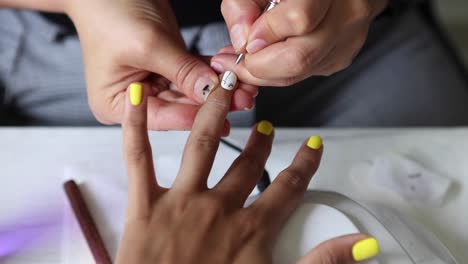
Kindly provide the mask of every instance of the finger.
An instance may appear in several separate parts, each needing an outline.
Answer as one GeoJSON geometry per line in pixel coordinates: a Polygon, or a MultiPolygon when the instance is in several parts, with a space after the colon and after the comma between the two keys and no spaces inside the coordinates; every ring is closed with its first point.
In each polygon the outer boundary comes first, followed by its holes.
{"type": "Polygon", "coordinates": [[[247,92],[243,90],[237,89],[234,93],[232,99],[231,110],[234,111],[245,111],[253,109],[255,101],[253,96],[247,92]]]}
{"type": "Polygon", "coordinates": [[[222,130],[228,113],[231,106],[232,94],[236,84],[237,78],[233,72],[226,72],[221,81],[221,87],[216,89],[209,95],[207,100],[200,109],[195,119],[191,133],[186,144],[179,173],[174,184],[174,189],[190,191],[199,191],[207,188],[207,178],[211,169],[219,144],[222,130]]]}
{"type": "Polygon", "coordinates": [[[351,264],[375,257],[379,252],[379,245],[376,239],[363,234],[353,234],[339,237],[328,240],[320,244],[305,255],[296,263],[301,264],[307,264],[311,263],[322,264],[351,264]]]}
{"type": "MultiPolygon", "coordinates": [[[[237,87],[234,93],[231,109],[233,111],[240,111],[253,108],[254,99],[258,94],[258,87],[240,82],[237,87]]],[[[173,102],[177,102],[190,104],[199,105],[199,103],[195,102],[184,95],[183,97],[177,97],[177,93],[178,89],[175,84],[170,83],[171,90],[164,91],[159,93],[157,97],[168,101],[173,102]],[[168,93],[173,91],[175,93],[168,93]]]]}
{"type": "Polygon", "coordinates": [[[233,46],[232,45],[228,45],[224,47],[219,50],[216,54],[221,54],[225,53],[230,54],[235,54],[236,52],[233,46]]]}
{"type": "Polygon", "coordinates": [[[226,174],[214,189],[226,197],[228,201],[231,201],[234,207],[242,207],[246,199],[262,176],[266,162],[271,151],[274,134],[273,127],[271,123],[267,121],[261,121],[254,127],[247,144],[245,148],[239,156],[233,163],[226,174]]]}
{"type": "MultiPolygon", "coordinates": [[[[258,92],[258,86],[249,84],[242,82],[242,79],[239,79],[237,88],[236,89],[235,93],[236,93],[240,90],[242,90],[246,92],[253,97],[257,96],[258,92]]],[[[235,64],[234,64],[236,57],[235,59],[233,53],[231,53],[232,63],[233,61],[232,67],[228,68],[223,67],[223,65],[221,65],[215,62],[211,62],[212,57],[211,56],[209,62],[211,67],[219,74],[221,74],[228,70],[230,70],[234,69],[235,64]]],[[[237,55],[238,54],[234,55],[237,56],[237,55]]]]}
{"type": "Polygon", "coordinates": [[[183,94],[177,91],[169,90],[165,90],[163,91],[162,91],[157,94],[157,98],[166,101],[170,103],[177,103],[193,105],[198,105],[200,104],[196,102],[189,98],[183,94]]]}
{"type": "Polygon", "coordinates": [[[145,45],[140,52],[146,56],[138,63],[138,67],[160,74],[172,82],[175,83],[179,90],[192,99],[200,103],[204,102],[205,98],[204,94],[207,94],[219,84],[219,79],[217,75],[211,68],[202,58],[193,55],[188,52],[182,42],[165,32],[158,32],[157,39],[145,45]]]}
{"type": "Polygon", "coordinates": [[[239,64],[235,65],[235,61],[238,55],[236,54],[217,54],[212,58],[211,65],[214,69],[215,67],[217,71],[223,71],[226,69],[234,69],[239,78],[243,83],[247,83],[253,86],[284,86],[284,80],[275,78],[276,79],[265,79],[259,78],[250,73],[246,67],[244,63],[239,64]]]}
{"type": "MultiPolygon", "coordinates": [[[[272,44],[265,48],[253,54],[246,54],[243,64],[246,70],[234,68],[244,82],[251,84],[265,84],[265,79],[267,84],[278,86],[289,85],[304,79],[312,75],[316,68],[329,53],[334,46],[340,41],[339,37],[342,30],[343,25],[342,21],[349,18],[343,16],[341,8],[337,8],[338,4],[335,2],[320,25],[312,32],[302,36],[294,37],[290,37],[283,41],[272,44]],[[247,75],[244,78],[243,74],[247,75]]],[[[212,62],[216,62],[225,67],[232,62],[220,53],[212,58],[212,62]]],[[[276,8],[265,14],[266,15],[276,10],[276,8]]],[[[277,5],[278,9],[281,5],[277,5]]]]}
{"type": "Polygon", "coordinates": [[[221,11],[230,33],[231,41],[235,50],[238,52],[243,51],[247,42],[247,38],[251,26],[258,17],[259,17],[267,3],[267,1],[263,0],[223,0],[221,6],[221,11]]]}
{"type": "Polygon", "coordinates": [[[248,38],[248,43],[246,47],[247,52],[252,54],[272,44],[283,40],[289,37],[302,36],[315,30],[325,17],[331,5],[331,0],[298,0],[294,1],[282,1],[273,9],[261,15],[252,26],[248,38]]]}
{"type": "MultiPolygon", "coordinates": [[[[163,131],[174,130],[184,130],[186,131],[191,130],[196,116],[201,106],[181,103],[171,103],[156,97],[148,97],[148,128],[151,130],[163,131]]],[[[226,136],[229,135],[230,129],[230,123],[226,120],[223,127],[222,136],[226,136]]]]}
{"type": "Polygon", "coordinates": [[[181,103],[176,103],[168,102],[157,97],[148,97],[148,115],[149,129],[154,130],[190,130],[193,124],[196,114],[201,106],[197,105],[181,103]]]}
{"type": "Polygon", "coordinates": [[[297,207],[307,189],[309,183],[319,166],[323,150],[322,141],[320,137],[316,136],[311,136],[301,147],[289,167],[281,172],[268,188],[267,188],[259,199],[253,203],[252,208],[265,212],[265,216],[271,226],[273,234],[281,229],[284,223],[290,216],[297,207]]]}
{"type": "Polygon", "coordinates": [[[309,75],[320,62],[328,55],[332,48],[336,45],[337,39],[335,35],[336,30],[331,27],[319,27],[321,28],[309,34],[299,37],[292,37],[284,41],[273,44],[253,54],[247,54],[244,60],[245,66],[251,74],[258,78],[265,79],[286,79],[309,75]]]}
{"type": "Polygon", "coordinates": [[[129,215],[144,215],[148,212],[153,194],[160,189],[157,184],[154,172],[151,147],[149,142],[147,128],[147,96],[149,89],[146,84],[144,86],[140,83],[132,83],[127,90],[126,95],[124,119],[122,123],[124,154],[129,186],[129,215]]]}

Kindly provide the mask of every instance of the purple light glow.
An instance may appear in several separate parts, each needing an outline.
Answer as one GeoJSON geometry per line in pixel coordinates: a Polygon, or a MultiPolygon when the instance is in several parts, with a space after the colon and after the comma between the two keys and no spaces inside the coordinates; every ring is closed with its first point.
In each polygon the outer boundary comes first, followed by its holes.
{"type": "Polygon", "coordinates": [[[16,221],[12,220],[12,224],[0,227],[0,259],[16,254],[39,243],[49,240],[58,236],[60,230],[61,218],[59,211],[54,213],[24,216],[20,218],[16,219],[16,221]]]}

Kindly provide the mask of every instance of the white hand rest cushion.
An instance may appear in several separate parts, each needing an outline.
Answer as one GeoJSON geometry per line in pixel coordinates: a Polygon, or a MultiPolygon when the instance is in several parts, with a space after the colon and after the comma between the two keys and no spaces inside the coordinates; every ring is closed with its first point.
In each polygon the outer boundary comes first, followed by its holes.
{"type": "MultiPolygon", "coordinates": [[[[295,263],[302,256],[321,243],[329,239],[343,235],[358,233],[360,232],[350,219],[344,214],[332,207],[325,205],[304,201],[294,213],[288,221],[280,234],[275,246],[273,253],[273,259],[275,264],[286,264],[295,263]]],[[[256,196],[248,200],[246,205],[250,204],[258,197],[256,196]]]]}

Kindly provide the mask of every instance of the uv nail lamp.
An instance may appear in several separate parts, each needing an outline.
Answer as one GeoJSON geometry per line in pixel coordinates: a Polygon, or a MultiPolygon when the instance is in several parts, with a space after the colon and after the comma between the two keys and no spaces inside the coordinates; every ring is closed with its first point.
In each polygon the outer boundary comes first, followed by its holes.
{"type": "MultiPolygon", "coordinates": [[[[338,193],[322,191],[307,191],[302,204],[290,219],[282,231],[275,246],[273,257],[275,264],[295,263],[298,259],[320,243],[333,237],[360,232],[372,235],[379,241],[380,253],[375,259],[365,262],[371,264],[406,264],[410,263],[417,264],[454,264],[458,263],[449,251],[436,236],[427,230],[421,225],[392,209],[379,206],[364,206],[353,200],[338,193]]],[[[248,199],[246,205],[250,204],[259,196],[254,196],[248,199]]]]}

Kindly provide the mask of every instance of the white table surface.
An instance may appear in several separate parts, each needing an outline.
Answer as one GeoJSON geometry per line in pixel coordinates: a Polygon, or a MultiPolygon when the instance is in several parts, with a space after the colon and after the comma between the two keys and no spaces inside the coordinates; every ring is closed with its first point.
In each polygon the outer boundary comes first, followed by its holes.
{"type": "MultiPolygon", "coordinates": [[[[325,147],[324,157],[320,169],[309,187],[310,189],[333,190],[362,201],[375,200],[393,207],[414,218],[427,227],[444,243],[461,263],[468,259],[468,193],[466,187],[468,183],[468,129],[463,128],[454,129],[277,129],[275,143],[267,168],[273,178],[281,168],[288,164],[301,142],[313,133],[323,136],[325,147]],[[377,154],[394,153],[403,155],[442,175],[453,179],[455,183],[450,190],[448,198],[440,208],[428,208],[413,206],[402,201],[369,194],[356,186],[349,177],[351,167],[366,160],[372,160],[377,154]]],[[[0,202],[0,263],[61,263],[61,239],[60,231],[56,232],[56,239],[49,239],[45,242],[37,244],[31,243],[27,253],[2,258],[2,235],[15,230],[13,225],[34,227],[37,218],[47,228],[59,225],[63,203],[63,193],[62,189],[64,166],[71,164],[98,164],[104,162],[124,171],[121,149],[121,132],[118,128],[0,128],[0,175],[1,179],[0,202]]],[[[162,154],[181,150],[188,134],[181,132],[151,132],[150,137],[155,158],[162,154]]],[[[241,143],[245,141],[250,130],[232,130],[231,139],[241,143]]]]}

